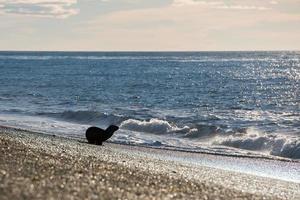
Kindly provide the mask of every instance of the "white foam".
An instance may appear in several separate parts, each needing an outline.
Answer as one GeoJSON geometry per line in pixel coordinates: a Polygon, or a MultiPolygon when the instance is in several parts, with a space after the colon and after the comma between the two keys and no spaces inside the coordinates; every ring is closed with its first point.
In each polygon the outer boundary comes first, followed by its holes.
{"type": "Polygon", "coordinates": [[[286,135],[277,133],[278,134],[268,134],[253,128],[248,128],[245,133],[234,134],[227,136],[219,136],[214,139],[213,144],[219,145],[223,145],[242,149],[258,151],[265,151],[272,155],[300,159],[300,142],[297,136],[286,135]]]}
{"type": "MultiPolygon", "coordinates": [[[[143,121],[132,119],[128,119],[121,123],[120,129],[110,140],[115,142],[129,144],[136,144],[164,148],[171,147],[175,149],[183,149],[189,151],[195,151],[221,154],[226,155],[251,155],[255,156],[262,155],[261,153],[290,158],[300,159],[300,141],[298,136],[279,134],[268,134],[253,128],[249,128],[244,132],[240,133],[222,134],[214,134],[207,138],[200,137],[206,129],[191,128],[187,126],[179,127],[167,121],[156,119],[152,119],[148,121],[143,121]]],[[[27,116],[8,114],[0,114],[0,124],[11,126],[44,133],[60,135],[66,137],[85,138],[85,129],[91,125],[88,124],[81,124],[62,121],[47,117],[27,116]]]]}
{"type": "Polygon", "coordinates": [[[28,116],[17,115],[11,114],[1,114],[0,117],[0,124],[3,125],[15,127],[25,129],[27,130],[40,132],[48,134],[52,134],[64,136],[77,137],[84,137],[84,135],[85,131],[88,126],[75,123],[66,122],[44,117],[28,116]]]}
{"type": "Polygon", "coordinates": [[[134,131],[146,132],[149,133],[160,134],[176,132],[186,132],[190,131],[190,128],[187,126],[182,127],[184,128],[180,128],[175,125],[171,124],[167,121],[162,120],[158,119],[153,119],[153,118],[148,121],[142,121],[133,119],[129,119],[122,122],[120,126],[121,128],[134,131]]]}

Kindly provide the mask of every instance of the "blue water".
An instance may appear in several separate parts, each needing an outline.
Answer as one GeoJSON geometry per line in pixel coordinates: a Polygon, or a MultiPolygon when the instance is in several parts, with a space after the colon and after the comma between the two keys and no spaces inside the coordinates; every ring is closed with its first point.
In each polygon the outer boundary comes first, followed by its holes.
{"type": "Polygon", "coordinates": [[[85,128],[93,124],[104,128],[110,124],[118,124],[121,128],[111,140],[115,142],[153,146],[161,148],[175,148],[193,151],[197,150],[223,154],[272,155],[300,159],[300,52],[151,52],[14,52],[0,52],[0,124],[9,125],[65,136],[83,138],[85,128]]]}

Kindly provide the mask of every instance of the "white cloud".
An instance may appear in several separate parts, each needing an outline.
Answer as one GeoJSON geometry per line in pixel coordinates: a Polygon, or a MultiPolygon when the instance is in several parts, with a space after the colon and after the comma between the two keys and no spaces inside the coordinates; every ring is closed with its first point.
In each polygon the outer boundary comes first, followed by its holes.
{"type": "Polygon", "coordinates": [[[216,8],[222,9],[226,9],[241,10],[266,10],[270,9],[270,8],[262,6],[255,6],[239,5],[221,5],[223,6],[219,6],[216,8]]]}
{"type": "Polygon", "coordinates": [[[172,5],[175,6],[193,6],[198,5],[207,6],[211,8],[222,9],[244,10],[264,10],[271,9],[267,6],[272,5],[273,5],[277,3],[276,1],[265,2],[261,1],[240,1],[234,0],[229,2],[227,1],[221,0],[217,1],[199,0],[174,0],[172,5]]]}
{"type": "Polygon", "coordinates": [[[77,4],[77,0],[0,0],[0,12],[6,14],[28,15],[33,16],[43,17],[66,18],[79,12],[79,10],[73,7],[73,6],[77,4]]]}
{"type": "Polygon", "coordinates": [[[225,4],[221,1],[205,1],[189,0],[174,0],[173,2],[173,6],[179,6],[194,5],[209,5],[214,6],[221,5],[225,4]]]}
{"type": "Polygon", "coordinates": [[[190,0],[177,0],[178,5],[174,4],[158,8],[146,8],[131,10],[124,10],[108,13],[92,20],[83,26],[78,26],[75,32],[88,35],[80,38],[80,48],[98,50],[102,48],[106,50],[149,50],[165,51],[174,50],[223,50],[266,50],[297,49],[300,41],[298,36],[300,29],[294,25],[299,19],[299,15],[292,15],[288,13],[284,13],[275,8],[261,11],[259,7],[268,7],[270,1],[260,2],[261,0],[226,1],[227,5],[221,1],[205,1],[197,2],[190,0]],[[232,6],[229,8],[217,8],[223,5],[232,6]],[[280,27],[282,24],[288,24],[286,29],[280,27]],[[293,26],[295,30],[291,31],[289,26],[293,26]]]}
{"type": "Polygon", "coordinates": [[[269,3],[275,5],[279,4],[277,3],[279,2],[272,0],[274,1],[270,1],[269,3]]]}

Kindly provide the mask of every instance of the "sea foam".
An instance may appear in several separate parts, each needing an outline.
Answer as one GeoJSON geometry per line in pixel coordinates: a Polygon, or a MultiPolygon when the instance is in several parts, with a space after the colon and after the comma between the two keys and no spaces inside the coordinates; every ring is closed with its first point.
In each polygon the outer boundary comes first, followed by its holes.
{"type": "Polygon", "coordinates": [[[286,135],[278,133],[274,134],[264,132],[254,128],[240,129],[227,133],[226,130],[222,130],[220,127],[207,125],[198,125],[193,128],[188,126],[180,127],[167,121],[153,118],[148,121],[144,120],[129,119],[122,122],[120,126],[123,129],[138,132],[142,132],[145,134],[156,134],[161,135],[173,133],[180,133],[172,136],[179,138],[185,138],[185,140],[189,140],[198,141],[199,146],[203,142],[207,143],[209,140],[212,145],[218,145],[259,152],[264,152],[271,155],[296,159],[300,159],[300,142],[297,136],[286,135]]]}
{"type": "Polygon", "coordinates": [[[172,124],[167,121],[153,118],[148,121],[142,121],[134,119],[129,119],[122,122],[120,126],[121,128],[129,130],[136,131],[151,133],[158,134],[170,133],[177,132],[187,132],[191,130],[188,126],[183,126],[185,127],[180,128],[175,125],[172,124]]]}
{"type": "Polygon", "coordinates": [[[228,146],[243,149],[255,151],[265,151],[269,152],[269,154],[277,156],[293,158],[298,159],[300,158],[300,143],[299,139],[295,136],[280,134],[279,133],[275,134],[265,133],[253,128],[248,128],[250,129],[246,129],[245,133],[240,133],[234,134],[227,136],[221,136],[217,137],[213,143],[214,144],[228,146]]]}

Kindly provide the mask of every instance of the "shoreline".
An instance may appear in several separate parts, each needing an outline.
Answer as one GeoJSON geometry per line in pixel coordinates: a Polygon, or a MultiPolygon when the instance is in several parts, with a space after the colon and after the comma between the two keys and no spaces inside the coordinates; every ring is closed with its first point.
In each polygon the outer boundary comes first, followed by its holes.
{"type": "MultiPolygon", "coordinates": [[[[300,184],[286,181],[237,172],[229,171],[175,159],[171,157],[193,159],[192,153],[155,149],[110,143],[106,143],[102,146],[91,145],[76,140],[26,131],[18,129],[0,126],[0,144],[1,148],[0,169],[0,193],[2,199],[18,199],[27,198],[32,199],[47,198],[71,198],[80,199],[84,198],[119,199],[217,199],[295,199],[300,198],[300,184]]],[[[221,156],[207,155],[199,155],[203,159],[216,159],[221,156]]]]}

